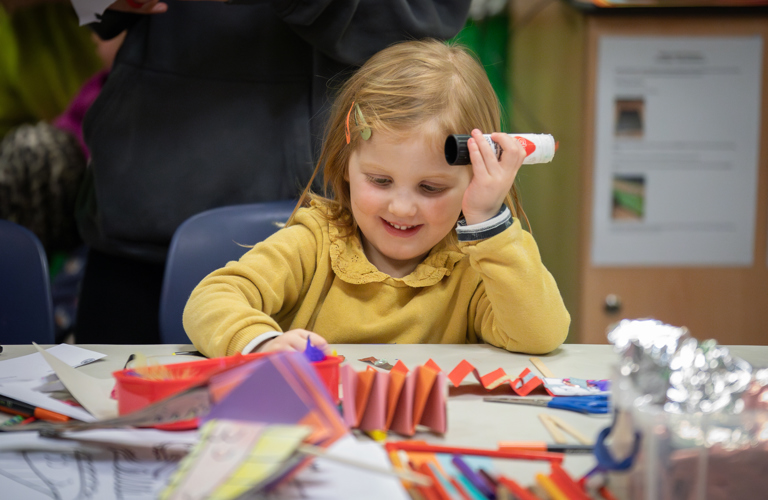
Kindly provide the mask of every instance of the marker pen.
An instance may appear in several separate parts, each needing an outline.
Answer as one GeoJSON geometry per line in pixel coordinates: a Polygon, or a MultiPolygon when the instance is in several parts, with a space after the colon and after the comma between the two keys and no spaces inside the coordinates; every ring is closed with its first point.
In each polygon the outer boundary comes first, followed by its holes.
{"type": "MultiPolygon", "coordinates": [[[[527,152],[527,155],[522,164],[534,164],[551,162],[554,156],[557,146],[553,136],[548,134],[518,134],[507,134],[518,140],[527,152]]],[[[444,149],[446,161],[451,165],[462,165],[471,164],[468,151],[467,142],[471,136],[454,134],[448,136],[445,143],[444,149]]],[[[491,138],[491,134],[483,134],[483,136],[492,147],[497,157],[501,157],[502,149],[491,138]]]]}
{"type": "Polygon", "coordinates": [[[4,396],[0,396],[0,411],[16,415],[20,415],[26,417],[34,417],[40,419],[51,421],[62,422],[69,421],[71,417],[32,405],[10,398],[4,396]]]}

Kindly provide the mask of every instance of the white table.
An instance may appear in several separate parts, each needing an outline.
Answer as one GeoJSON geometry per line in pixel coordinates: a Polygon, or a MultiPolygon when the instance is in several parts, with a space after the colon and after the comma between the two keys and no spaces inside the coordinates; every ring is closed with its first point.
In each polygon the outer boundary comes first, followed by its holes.
{"type": "MultiPolygon", "coordinates": [[[[418,432],[415,439],[451,445],[490,448],[496,448],[498,441],[553,441],[536,416],[540,413],[548,412],[565,419],[585,435],[593,438],[611,422],[608,417],[583,415],[570,412],[533,407],[483,402],[482,397],[488,394],[470,374],[460,388],[461,395],[452,395],[448,402],[448,432],[442,436],[418,432]]],[[[422,364],[431,358],[448,374],[463,358],[474,365],[482,375],[499,368],[516,377],[526,367],[539,374],[529,361],[530,355],[514,354],[486,345],[429,345],[346,344],[331,346],[359,371],[370,365],[357,360],[370,355],[393,363],[399,358],[409,369],[422,364]]],[[[586,379],[602,379],[610,377],[611,369],[617,358],[611,345],[566,344],[549,355],[538,356],[557,377],[572,377],[586,379]]],[[[141,352],[148,356],[157,356],[193,349],[192,345],[83,345],[82,347],[107,354],[106,358],[80,368],[84,372],[103,378],[122,368],[131,353],[141,352]]],[[[550,472],[547,463],[510,460],[497,460],[494,464],[496,469],[527,485],[532,484],[536,472],[550,472]]],[[[768,366],[768,346],[732,346],[731,352],[756,366],[768,366]]],[[[595,460],[590,456],[568,455],[563,465],[574,477],[579,477],[592,468],[595,460]]],[[[33,346],[4,346],[5,350],[0,356],[1,360],[34,352],[33,346]]]]}

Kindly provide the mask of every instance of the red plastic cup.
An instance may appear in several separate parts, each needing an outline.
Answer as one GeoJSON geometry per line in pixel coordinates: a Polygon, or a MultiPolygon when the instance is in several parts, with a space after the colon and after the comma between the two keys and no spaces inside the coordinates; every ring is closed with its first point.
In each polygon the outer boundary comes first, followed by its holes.
{"type": "Polygon", "coordinates": [[[339,394],[339,366],[344,359],[344,356],[327,356],[324,360],[311,363],[317,372],[331,396],[334,404],[338,405],[340,401],[339,394]]]}
{"type": "MultiPolygon", "coordinates": [[[[193,386],[203,383],[214,374],[253,360],[266,355],[262,353],[246,354],[166,365],[160,365],[156,368],[151,366],[144,369],[148,371],[161,370],[170,374],[172,378],[161,380],[155,380],[137,376],[134,369],[126,369],[112,373],[116,380],[115,387],[115,394],[118,404],[118,415],[128,414],[169,397],[193,386]],[[188,373],[189,377],[179,378],[172,376],[188,373]]],[[[198,419],[190,419],[173,423],[156,425],[155,428],[167,430],[186,430],[198,428],[198,419]]]]}
{"type": "MultiPolygon", "coordinates": [[[[170,379],[154,380],[138,376],[133,368],[114,372],[115,382],[115,397],[118,403],[118,415],[128,414],[169,397],[193,386],[203,383],[214,374],[267,355],[270,353],[254,353],[245,355],[239,355],[167,365],[161,365],[157,368],[147,367],[146,370],[150,371],[154,369],[161,370],[171,375],[170,379]],[[190,376],[182,378],[173,377],[185,373],[190,376]]],[[[341,356],[327,356],[325,360],[312,363],[319,377],[329,392],[335,404],[339,404],[339,365],[345,358],[341,356]]],[[[165,430],[190,430],[198,427],[198,418],[166,424],[160,424],[153,427],[165,430]]]]}

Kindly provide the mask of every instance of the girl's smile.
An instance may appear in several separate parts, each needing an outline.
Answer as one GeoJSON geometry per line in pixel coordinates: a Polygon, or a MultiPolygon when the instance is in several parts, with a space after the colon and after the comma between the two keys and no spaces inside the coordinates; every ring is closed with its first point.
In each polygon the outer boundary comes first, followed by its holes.
{"type": "Polygon", "coordinates": [[[399,237],[409,237],[415,235],[423,225],[410,226],[408,225],[402,225],[387,221],[386,219],[381,219],[384,224],[388,232],[394,236],[399,237]]]}
{"type": "Polygon", "coordinates": [[[463,195],[472,177],[471,166],[448,166],[442,152],[430,135],[422,131],[406,135],[397,135],[377,130],[369,140],[361,142],[358,148],[351,154],[345,179],[349,182],[352,213],[360,229],[363,248],[369,261],[381,271],[395,277],[403,277],[411,273],[433,248],[453,230],[460,215],[463,195]]]}

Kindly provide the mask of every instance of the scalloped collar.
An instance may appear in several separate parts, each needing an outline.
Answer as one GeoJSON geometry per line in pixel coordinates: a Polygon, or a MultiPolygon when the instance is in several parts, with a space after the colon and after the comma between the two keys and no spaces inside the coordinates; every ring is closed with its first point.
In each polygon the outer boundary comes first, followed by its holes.
{"type": "Polygon", "coordinates": [[[454,267],[465,255],[461,252],[452,249],[445,239],[437,244],[413,272],[402,278],[395,278],[377,269],[366,257],[358,233],[348,237],[341,236],[338,228],[331,224],[329,225],[330,253],[332,268],[338,277],[349,284],[361,284],[377,282],[382,282],[395,286],[426,287],[437,283],[445,276],[450,275],[454,267]]]}

